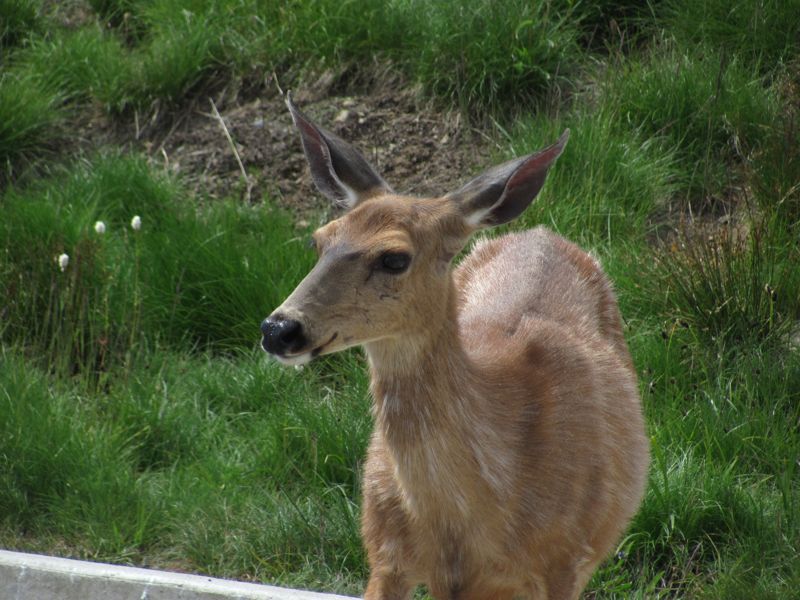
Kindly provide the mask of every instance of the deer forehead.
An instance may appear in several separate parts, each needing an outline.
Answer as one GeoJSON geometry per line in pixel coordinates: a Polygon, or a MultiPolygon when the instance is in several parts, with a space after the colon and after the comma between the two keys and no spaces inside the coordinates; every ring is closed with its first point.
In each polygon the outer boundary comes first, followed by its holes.
{"type": "Polygon", "coordinates": [[[441,234],[451,224],[457,222],[455,210],[443,199],[420,199],[389,195],[382,195],[364,202],[346,214],[318,229],[314,234],[314,239],[318,248],[322,250],[329,247],[345,245],[363,252],[379,251],[408,251],[419,250],[436,243],[441,234]]]}

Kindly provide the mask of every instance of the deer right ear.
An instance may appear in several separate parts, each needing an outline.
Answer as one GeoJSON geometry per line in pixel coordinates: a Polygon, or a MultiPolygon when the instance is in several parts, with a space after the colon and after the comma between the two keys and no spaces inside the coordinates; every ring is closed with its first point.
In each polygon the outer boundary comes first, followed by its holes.
{"type": "Polygon", "coordinates": [[[531,155],[509,161],[488,170],[448,196],[452,201],[456,202],[468,225],[475,228],[487,227],[506,223],[520,215],[531,203],[543,186],[548,169],[562,153],[570,135],[567,128],[557,142],[531,155]]]}
{"type": "Polygon", "coordinates": [[[357,149],[334,134],[315,124],[295,106],[288,91],[285,102],[301,135],[303,149],[310,167],[313,180],[319,191],[331,200],[348,208],[352,208],[362,200],[381,193],[392,193],[391,188],[367,161],[357,149]]]}

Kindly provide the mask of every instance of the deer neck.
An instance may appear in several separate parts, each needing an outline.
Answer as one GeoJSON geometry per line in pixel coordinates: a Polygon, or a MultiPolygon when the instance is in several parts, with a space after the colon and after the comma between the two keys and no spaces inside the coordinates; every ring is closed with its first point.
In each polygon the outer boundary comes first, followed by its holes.
{"type": "Polygon", "coordinates": [[[473,367],[463,347],[459,334],[457,318],[457,294],[451,276],[445,287],[442,304],[436,314],[431,314],[425,324],[418,329],[400,336],[382,339],[365,345],[370,366],[376,425],[386,433],[387,441],[397,438],[397,442],[411,442],[415,436],[424,436],[441,425],[452,429],[461,425],[468,429],[469,423],[457,423],[453,420],[464,421],[472,413],[466,405],[474,402],[475,391],[473,367]]]}
{"type": "Polygon", "coordinates": [[[497,428],[490,426],[493,419],[491,404],[486,402],[483,378],[463,347],[458,330],[456,296],[451,283],[441,324],[429,328],[426,334],[412,335],[373,342],[365,346],[370,364],[377,444],[383,447],[394,466],[394,475],[401,490],[403,501],[411,512],[435,528],[444,523],[457,523],[477,511],[487,498],[505,499],[510,486],[503,452],[492,450],[501,446],[497,428]],[[442,495],[450,499],[449,503],[441,503],[442,495]]]}

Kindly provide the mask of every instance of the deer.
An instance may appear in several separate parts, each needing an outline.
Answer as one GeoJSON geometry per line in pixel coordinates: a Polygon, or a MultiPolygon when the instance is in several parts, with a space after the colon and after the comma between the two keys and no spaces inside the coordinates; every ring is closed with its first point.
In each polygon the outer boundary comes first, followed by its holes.
{"type": "Polygon", "coordinates": [[[319,356],[362,345],[368,363],[374,427],[363,468],[361,532],[370,572],[364,595],[367,600],[408,600],[420,584],[437,600],[578,599],[599,564],[612,553],[644,498],[650,451],[635,371],[624,336],[622,320],[613,288],[597,260],[576,245],[542,226],[478,240],[469,254],[452,266],[475,232],[513,221],[530,205],[543,186],[546,175],[567,144],[569,129],[549,147],[491,168],[445,196],[419,198],[396,193],[354,146],[317,124],[297,108],[288,92],[285,100],[299,134],[315,187],[344,212],[311,234],[318,261],[287,299],[261,323],[261,347],[284,365],[303,365],[319,356]]]}

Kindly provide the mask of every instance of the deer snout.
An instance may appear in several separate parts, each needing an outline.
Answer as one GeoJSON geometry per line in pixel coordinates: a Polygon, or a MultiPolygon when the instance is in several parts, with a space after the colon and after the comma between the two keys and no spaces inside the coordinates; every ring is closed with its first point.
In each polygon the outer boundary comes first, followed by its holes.
{"type": "Polygon", "coordinates": [[[261,330],[263,335],[262,342],[263,349],[273,355],[282,356],[295,353],[303,349],[307,344],[307,339],[300,321],[286,318],[281,315],[273,315],[262,321],[261,330]]]}

